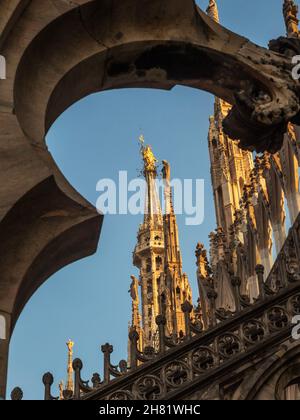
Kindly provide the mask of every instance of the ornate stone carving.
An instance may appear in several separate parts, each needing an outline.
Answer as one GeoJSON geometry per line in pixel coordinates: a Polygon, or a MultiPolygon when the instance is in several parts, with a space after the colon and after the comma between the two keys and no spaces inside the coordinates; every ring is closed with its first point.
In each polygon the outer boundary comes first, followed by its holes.
{"type": "Polygon", "coordinates": [[[289,300],[289,305],[293,314],[295,315],[299,315],[300,313],[300,294],[298,294],[294,296],[289,300]]]}
{"type": "Polygon", "coordinates": [[[269,322],[269,326],[271,330],[273,330],[277,331],[282,329],[288,325],[288,317],[286,311],[281,307],[272,307],[267,313],[267,317],[269,322]]]}
{"type": "Polygon", "coordinates": [[[240,352],[241,348],[241,344],[240,340],[236,335],[228,333],[229,334],[225,334],[218,338],[218,347],[220,356],[224,359],[227,359],[232,357],[240,352]]]}
{"type": "Polygon", "coordinates": [[[164,370],[164,377],[168,386],[172,387],[179,387],[189,380],[189,369],[187,365],[183,362],[181,361],[174,361],[166,366],[164,370]]]}
{"type": "Polygon", "coordinates": [[[265,336],[265,329],[264,324],[256,320],[251,320],[243,325],[243,334],[245,341],[249,344],[255,344],[263,340],[265,336]]]}
{"type": "Polygon", "coordinates": [[[128,391],[122,390],[120,391],[114,392],[114,393],[108,396],[107,400],[112,401],[122,400],[123,401],[130,400],[134,400],[134,398],[132,394],[128,391]]]}
{"type": "Polygon", "coordinates": [[[141,377],[134,385],[133,389],[135,394],[137,395],[138,399],[147,400],[160,400],[163,394],[163,386],[161,380],[157,377],[153,375],[146,375],[148,376],[141,377]]]}
{"type": "Polygon", "coordinates": [[[201,347],[197,349],[192,353],[192,364],[195,371],[202,373],[214,367],[215,363],[215,355],[213,351],[208,347],[201,347]]]}

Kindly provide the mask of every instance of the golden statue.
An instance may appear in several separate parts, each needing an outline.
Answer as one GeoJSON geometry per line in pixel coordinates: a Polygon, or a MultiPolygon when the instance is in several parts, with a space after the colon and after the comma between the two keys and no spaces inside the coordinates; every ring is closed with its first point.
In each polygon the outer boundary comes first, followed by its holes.
{"type": "Polygon", "coordinates": [[[73,354],[74,342],[70,340],[66,343],[66,344],[68,348],[69,353],[72,354],[73,354]]]}
{"type": "Polygon", "coordinates": [[[145,166],[145,171],[155,171],[156,169],[156,163],[158,162],[154,155],[150,146],[146,146],[144,147],[143,148],[142,153],[145,166]]]}
{"type": "Polygon", "coordinates": [[[147,145],[145,145],[145,139],[143,135],[142,134],[139,138],[139,139],[141,146],[141,153],[144,163],[144,169],[146,172],[149,171],[156,171],[156,163],[158,162],[153,153],[151,146],[147,145]]]}

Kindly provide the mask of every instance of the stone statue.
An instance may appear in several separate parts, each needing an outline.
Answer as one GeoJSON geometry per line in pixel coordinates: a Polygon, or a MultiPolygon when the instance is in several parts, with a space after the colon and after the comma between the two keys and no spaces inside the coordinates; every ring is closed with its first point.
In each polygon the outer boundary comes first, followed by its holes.
{"type": "Polygon", "coordinates": [[[136,277],[132,275],[131,277],[132,281],[129,292],[131,297],[134,302],[138,303],[139,301],[139,294],[138,290],[139,286],[139,281],[136,277]]]}
{"type": "Polygon", "coordinates": [[[162,161],[163,165],[163,169],[162,172],[164,180],[167,180],[165,181],[170,182],[171,174],[170,164],[166,161],[164,160],[162,161]]]}

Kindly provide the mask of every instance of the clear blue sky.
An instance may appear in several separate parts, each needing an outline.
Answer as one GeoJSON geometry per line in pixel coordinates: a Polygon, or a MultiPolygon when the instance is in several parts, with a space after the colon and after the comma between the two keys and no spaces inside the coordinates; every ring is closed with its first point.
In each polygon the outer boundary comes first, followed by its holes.
{"type": "MultiPolygon", "coordinates": [[[[138,152],[137,138],[142,131],[159,159],[166,159],[171,163],[173,176],[177,178],[204,178],[206,186],[205,201],[205,223],[198,227],[186,227],[182,217],[178,217],[184,268],[188,275],[194,290],[194,299],[197,299],[195,258],[194,254],[196,243],[201,241],[208,245],[208,233],[216,227],[210,180],[210,171],[207,144],[208,118],[213,109],[213,97],[207,93],[177,86],[172,92],[145,90],[120,90],[93,95],[82,100],[70,108],[55,122],[48,135],[47,141],[50,149],[59,166],[72,185],[91,202],[95,204],[97,197],[95,186],[100,178],[116,178],[119,170],[127,170],[130,177],[136,177],[141,164],[138,152]]],[[[55,384],[66,377],[66,341],[70,338],[75,341],[74,355],[84,360],[84,378],[90,378],[94,372],[102,373],[102,354],[99,346],[109,341],[116,348],[112,358],[116,363],[127,355],[127,332],[131,311],[130,299],[128,293],[131,274],[138,274],[132,263],[132,253],[141,216],[107,216],[105,220],[97,254],[65,268],[51,278],[34,295],[23,312],[17,324],[11,343],[8,391],[17,385],[23,388],[26,399],[41,399],[43,395],[42,374],[49,370],[55,375],[55,384]]],[[[220,17],[224,26],[249,38],[260,45],[266,45],[269,40],[285,33],[281,11],[283,0],[219,0],[220,17]]],[[[198,0],[200,7],[206,8],[209,0],[198,0]]]]}

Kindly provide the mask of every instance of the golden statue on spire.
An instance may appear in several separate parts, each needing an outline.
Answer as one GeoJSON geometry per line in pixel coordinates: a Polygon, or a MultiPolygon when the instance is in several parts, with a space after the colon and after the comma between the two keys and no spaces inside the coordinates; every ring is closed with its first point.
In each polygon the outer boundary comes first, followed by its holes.
{"type": "Polygon", "coordinates": [[[69,353],[73,354],[74,342],[71,340],[69,340],[66,344],[68,348],[69,352],[69,353]]]}
{"type": "Polygon", "coordinates": [[[64,401],[65,397],[65,393],[71,397],[74,391],[74,387],[73,372],[74,374],[73,365],[73,353],[74,343],[70,338],[66,344],[68,349],[68,353],[67,374],[67,382],[65,387],[64,385],[64,381],[59,382],[59,399],[64,401]]]}
{"type": "Polygon", "coordinates": [[[139,138],[139,139],[141,146],[141,153],[144,163],[144,171],[147,172],[155,172],[156,170],[156,165],[158,161],[155,157],[152,150],[151,146],[147,145],[145,145],[145,139],[143,135],[142,134],[139,138]]]}

